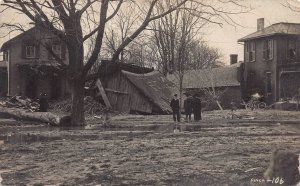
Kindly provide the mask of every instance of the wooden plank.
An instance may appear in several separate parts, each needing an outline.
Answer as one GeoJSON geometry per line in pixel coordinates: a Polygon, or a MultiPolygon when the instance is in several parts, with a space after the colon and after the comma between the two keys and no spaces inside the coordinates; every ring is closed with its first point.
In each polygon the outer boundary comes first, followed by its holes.
{"type": "Polygon", "coordinates": [[[96,83],[96,84],[98,88],[105,103],[106,107],[111,108],[111,105],[108,99],[104,89],[102,85],[100,80],[98,79],[96,83]]]}
{"type": "Polygon", "coordinates": [[[128,92],[123,92],[111,89],[107,88],[105,88],[105,90],[111,92],[121,94],[128,94],[128,92]]]}

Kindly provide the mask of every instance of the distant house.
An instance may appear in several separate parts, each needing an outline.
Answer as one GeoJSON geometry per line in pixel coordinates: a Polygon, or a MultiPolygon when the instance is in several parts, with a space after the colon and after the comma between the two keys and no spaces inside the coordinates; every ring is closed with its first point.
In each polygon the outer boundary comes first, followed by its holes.
{"type": "Polygon", "coordinates": [[[60,66],[55,59],[55,56],[60,58],[62,63],[68,64],[68,57],[66,47],[64,43],[60,41],[57,37],[47,31],[36,27],[34,27],[9,40],[2,45],[1,50],[3,53],[3,63],[8,64],[3,68],[6,70],[0,70],[0,77],[7,75],[6,91],[8,95],[20,95],[32,98],[37,98],[40,93],[46,93],[51,98],[55,98],[69,93],[69,90],[67,80],[65,73],[62,73],[60,66]],[[51,50],[48,50],[50,46],[51,50]]]}
{"type": "MultiPolygon", "coordinates": [[[[216,91],[216,95],[220,95],[219,100],[223,108],[227,109],[231,107],[230,106],[231,101],[235,101],[238,107],[242,100],[242,91],[240,79],[241,67],[241,63],[237,63],[237,55],[234,55],[236,61],[231,61],[231,65],[217,68],[206,69],[194,70],[190,70],[185,72],[183,77],[183,81],[182,85],[184,94],[190,94],[192,95],[197,94],[201,96],[203,101],[207,103],[204,106],[208,109],[217,109],[218,107],[216,103],[209,100],[205,98],[208,94],[213,95],[212,91],[216,91]]],[[[173,82],[178,86],[179,85],[178,80],[175,75],[169,75],[168,79],[173,82]]]]}
{"type": "Polygon", "coordinates": [[[243,95],[246,99],[249,98],[251,94],[258,93],[264,96],[266,102],[269,104],[273,103],[282,99],[286,99],[291,98],[298,93],[300,86],[300,24],[290,23],[277,23],[267,27],[264,27],[264,19],[262,18],[257,20],[257,31],[238,40],[238,42],[244,42],[244,69],[243,80],[245,84],[243,95]]]}
{"type": "Polygon", "coordinates": [[[109,62],[102,62],[101,66],[101,70],[99,73],[102,85],[106,93],[108,99],[113,109],[123,112],[128,113],[158,114],[164,114],[171,113],[171,109],[169,105],[172,97],[170,88],[174,85],[170,82],[159,72],[149,68],[145,68],[130,64],[118,63],[109,64],[109,62]]]}

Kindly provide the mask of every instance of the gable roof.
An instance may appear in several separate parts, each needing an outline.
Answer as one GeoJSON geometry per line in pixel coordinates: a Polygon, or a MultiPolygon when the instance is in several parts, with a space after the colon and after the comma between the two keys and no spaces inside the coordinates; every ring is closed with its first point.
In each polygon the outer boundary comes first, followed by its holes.
{"type": "MultiPolygon", "coordinates": [[[[222,67],[216,68],[207,69],[195,70],[190,70],[186,72],[185,73],[183,77],[183,88],[186,89],[192,89],[216,87],[227,87],[240,86],[240,82],[238,80],[237,75],[238,71],[237,69],[237,65],[233,65],[231,66],[222,67]]],[[[177,84],[178,84],[178,78],[176,78],[176,76],[172,74],[172,75],[168,76],[168,79],[173,82],[177,84]]]]}
{"type": "Polygon", "coordinates": [[[1,52],[8,48],[11,43],[18,40],[19,39],[23,37],[28,34],[29,34],[34,31],[34,28],[36,27],[33,27],[28,30],[24,32],[23,32],[9,40],[4,43],[3,44],[0,49],[0,53],[1,52]]]}
{"type": "Polygon", "coordinates": [[[158,71],[154,71],[149,73],[143,74],[137,74],[122,70],[123,71],[121,71],[130,82],[138,89],[153,103],[165,113],[170,113],[171,111],[171,106],[170,108],[169,102],[172,96],[172,93],[170,89],[173,85],[171,82],[158,71]]]}
{"type": "Polygon", "coordinates": [[[277,23],[267,27],[261,30],[248,35],[238,40],[238,42],[244,42],[251,39],[259,38],[276,35],[300,35],[300,24],[296,23],[290,23],[280,22],[282,23],[277,23]]]}

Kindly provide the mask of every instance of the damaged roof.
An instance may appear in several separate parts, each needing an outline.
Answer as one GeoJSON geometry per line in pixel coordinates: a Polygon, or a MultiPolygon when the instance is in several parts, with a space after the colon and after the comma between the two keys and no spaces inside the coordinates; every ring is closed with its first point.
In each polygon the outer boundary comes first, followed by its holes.
{"type": "Polygon", "coordinates": [[[126,63],[116,62],[112,62],[108,60],[102,60],[101,63],[100,68],[97,75],[101,77],[103,77],[113,75],[113,74],[122,70],[129,72],[140,74],[147,73],[154,71],[154,69],[152,68],[142,67],[135,64],[126,63]]]}
{"type": "Polygon", "coordinates": [[[171,89],[174,85],[165,77],[158,71],[154,71],[149,73],[143,74],[137,74],[122,70],[121,72],[125,75],[130,82],[138,89],[152,102],[157,106],[164,112],[166,113],[170,113],[171,112],[170,101],[172,94],[171,89]]]}
{"type": "Polygon", "coordinates": [[[263,29],[248,35],[238,40],[238,42],[244,42],[248,40],[259,38],[276,35],[300,35],[300,24],[296,23],[292,23],[280,22],[282,23],[277,23],[269,26],[263,29]]]}
{"type": "MultiPolygon", "coordinates": [[[[238,72],[237,67],[238,66],[234,65],[233,66],[229,66],[216,68],[206,69],[194,70],[190,70],[185,72],[183,78],[183,88],[186,89],[208,88],[213,87],[225,87],[240,86],[240,82],[238,80],[237,74],[238,72]]],[[[168,79],[173,82],[177,84],[178,84],[178,78],[173,74],[168,76],[168,79]]]]}

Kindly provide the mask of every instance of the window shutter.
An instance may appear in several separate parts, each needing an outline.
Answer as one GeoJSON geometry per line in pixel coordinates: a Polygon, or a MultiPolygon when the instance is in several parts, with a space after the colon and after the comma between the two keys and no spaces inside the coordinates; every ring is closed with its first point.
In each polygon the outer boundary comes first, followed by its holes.
{"type": "Polygon", "coordinates": [[[273,44],[273,40],[270,40],[270,59],[273,59],[273,47],[274,49],[273,44]]]}
{"type": "Polygon", "coordinates": [[[263,46],[263,59],[266,60],[267,60],[267,56],[268,54],[267,49],[268,51],[268,47],[267,44],[268,46],[268,41],[266,41],[268,40],[264,41],[263,46]]]}
{"type": "Polygon", "coordinates": [[[245,59],[247,63],[249,60],[249,52],[246,52],[245,55],[245,59]]]}
{"type": "Polygon", "coordinates": [[[249,42],[245,43],[245,61],[248,62],[249,62],[249,43],[247,43],[249,42]]]}

